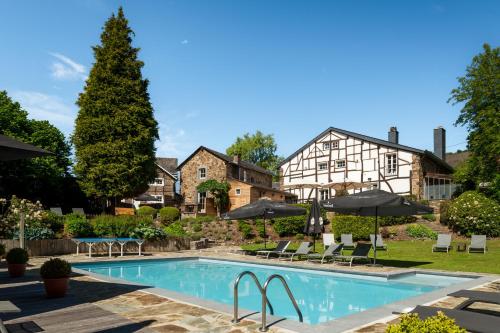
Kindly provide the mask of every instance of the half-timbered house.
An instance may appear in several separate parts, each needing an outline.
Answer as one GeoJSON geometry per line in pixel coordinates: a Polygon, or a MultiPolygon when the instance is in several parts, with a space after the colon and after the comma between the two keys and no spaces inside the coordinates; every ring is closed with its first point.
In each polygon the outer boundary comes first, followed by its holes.
{"type": "Polygon", "coordinates": [[[434,130],[434,152],[419,149],[399,144],[399,134],[396,127],[392,127],[388,134],[388,140],[383,140],[336,128],[330,127],[303,146],[282,162],[279,168],[281,189],[297,195],[299,201],[304,202],[316,198],[323,201],[341,191],[352,193],[368,189],[378,188],[402,195],[411,195],[418,199],[448,199],[455,189],[451,177],[453,169],[445,160],[445,129],[440,127],[434,130]]]}

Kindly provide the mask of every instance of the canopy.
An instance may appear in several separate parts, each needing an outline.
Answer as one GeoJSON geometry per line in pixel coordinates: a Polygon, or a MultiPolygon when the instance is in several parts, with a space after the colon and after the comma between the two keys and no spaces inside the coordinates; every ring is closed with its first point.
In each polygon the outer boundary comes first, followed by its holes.
{"type": "Polygon", "coordinates": [[[0,135],[0,161],[8,161],[22,159],[26,159],[50,155],[54,154],[44,149],[28,144],[4,135],[0,135]]]}
{"type": "Polygon", "coordinates": [[[266,218],[273,218],[295,216],[306,215],[306,209],[286,204],[283,202],[272,201],[266,198],[262,198],[254,202],[246,205],[245,205],[227,213],[221,217],[226,220],[248,219],[259,218],[263,218],[264,222],[264,247],[266,247],[265,222],[266,218]]]}
{"type": "Polygon", "coordinates": [[[378,224],[378,216],[402,216],[428,214],[433,212],[433,209],[427,206],[416,203],[396,194],[377,189],[340,197],[335,197],[321,202],[322,206],[327,210],[343,214],[347,214],[365,216],[375,216],[375,234],[373,247],[374,249],[374,265],[376,265],[378,224]]]}
{"type": "Polygon", "coordinates": [[[315,249],[315,241],[316,235],[322,232],[323,223],[323,219],[321,215],[321,208],[318,201],[315,197],[312,203],[308,218],[305,225],[304,229],[304,233],[309,235],[313,235],[313,252],[315,249]]]}
{"type": "Polygon", "coordinates": [[[136,201],[161,201],[161,200],[153,196],[146,193],[143,193],[133,199],[136,201]]]}

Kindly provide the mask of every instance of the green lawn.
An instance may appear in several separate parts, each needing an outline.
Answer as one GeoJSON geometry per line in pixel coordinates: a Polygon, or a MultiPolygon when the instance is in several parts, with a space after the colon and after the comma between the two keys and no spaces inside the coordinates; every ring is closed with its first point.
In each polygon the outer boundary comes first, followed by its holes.
{"type": "MultiPolygon", "coordinates": [[[[488,240],[487,244],[488,250],[486,254],[461,252],[456,251],[456,243],[453,243],[453,249],[450,253],[440,252],[431,253],[431,249],[435,241],[420,240],[408,241],[386,241],[389,251],[377,251],[377,261],[381,264],[385,266],[408,268],[438,269],[440,270],[491,273],[500,274],[500,240],[488,240]]],[[[252,251],[263,248],[263,244],[251,244],[247,245],[243,245],[241,249],[252,251]]],[[[322,252],[323,248],[322,244],[317,242],[316,245],[316,252],[322,252]]],[[[299,242],[295,242],[288,248],[292,250],[298,247],[299,242]]],[[[276,243],[269,243],[268,248],[276,246],[276,243]]],[[[348,255],[351,251],[344,251],[348,255]]],[[[373,256],[373,250],[371,255],[373,256]]]]}

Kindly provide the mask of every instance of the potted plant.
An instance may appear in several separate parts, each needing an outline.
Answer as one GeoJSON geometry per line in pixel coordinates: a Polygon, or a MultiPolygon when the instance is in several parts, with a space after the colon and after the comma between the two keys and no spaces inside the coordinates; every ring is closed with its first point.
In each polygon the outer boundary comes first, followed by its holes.
{"type": "Polygon", "coordinates": [[[21,248],[13,248],[8,252],[6,256],[6,260],[8,264],[8,270],[11,277],[20,277],[24,275],[26,269],[26,265],[29,259],[27,251],[21,248]]]}
{"type": "Polygon", "coordinates": [[[69,277],[71,273],[71,265],[67,261],[57,258],[52,258],[44,263],[41,267],[40,274],[43,279],[46,293],[47,297],[51,298],[58,297],[62,297],[65,295],[68,288],[68,283],[69,277]]]}

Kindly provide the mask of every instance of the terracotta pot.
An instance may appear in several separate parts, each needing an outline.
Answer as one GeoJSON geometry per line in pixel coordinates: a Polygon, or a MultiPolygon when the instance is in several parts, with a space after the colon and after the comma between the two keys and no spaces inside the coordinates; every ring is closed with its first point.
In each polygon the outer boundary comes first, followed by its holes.
{"type": "Polygon", "coordinates": [[[8,270],[11,277],[23,277],[26,269],[26,264],[14,264],[8,263],[8,270]]]}
{"type": "Polygon", "coordinates": [[[66,293],[68,288],[68,283],[69,279],[68,277],[64,277],[64,278],[43,279],[44,283],[44,285],[47,297],[52,298],[61,297],[65,296],[66,293]]]}

